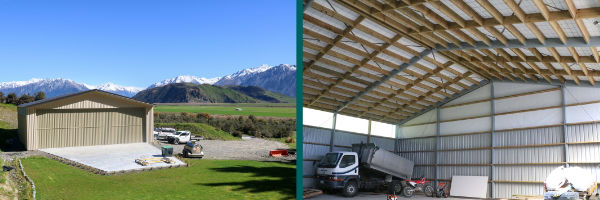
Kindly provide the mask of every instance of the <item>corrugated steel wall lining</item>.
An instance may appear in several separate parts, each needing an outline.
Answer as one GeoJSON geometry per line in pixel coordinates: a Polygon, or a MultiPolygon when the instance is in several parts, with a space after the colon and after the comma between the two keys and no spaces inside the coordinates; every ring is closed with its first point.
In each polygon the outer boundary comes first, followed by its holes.
{"type": "Polygon", "coordinates": [[[550,91],[552,92],[547,92],[529,95],[522,96],[511,98],[496,100],[495,105],[495,109],[496,113],[503,113],[531,109],[548,107],[562,105],[561,91],[550,91]]]}
{"type": "Polygon", "coordinates": [[[494,197],[505,198],[511,198],[513,194],[532,195],[540,195],[544,193],[543,184],[539,183],[495,183],[495,188],[494,186],[493,191],[494,197]]]}
{"type": "Polygon", "coordinates": [[[492,127],[492,122],[491,117],[483,117],[479,118],[469,119],[463,120],[446,122],[440,123],[440,135],[444,135],[461,134],[467,133],[480,132],[491,131],[492,127]]]}
{"type": "Polygon", "coordinates": [[[399,140],[399,151],[416,151],[431,150],[435,150],[436,148],[436,140],[435,136],[430,138],[425,138],[409,139],[399,140]]]}
{"type": "Polygon", "coordinates": [[[441,109],[440,115],[442,121],[466,118],[483,116],[492,114],[491,107],[491,101],[486,101],[488,102],[484,102],[460,106],[452,107],[441,109]]]}
{"type": "Polygon", "coordinates": [[[563,143],[564,141],[563,126],[557,126],[555,127],[551,127],[531,129],[515,130],[511,131],[497,132],[496,131],[494,137],[495,147],[510,146],[536,145],[542,144],[563,143]]]}
{"type": "Polygon", "coordinates": [[[488,176],[488,180],[491,180],[491,166],[438,166],[439,175],[440,175],[439,179],[452,179],[452,176],[488,176]]]}
{"type": "Polygon", "coordinates": [[[316,159],[320,160],[322,157],[324,155],[329,152],[329,146],[317,145],[307,144],[303,144],[303,158],[306,159],[316,159]]]}
{"type": "Polygon", "coordinates": [[[478,148],[485,147],[491,147],[491,133],[483,133],[481,134],[461,135],[455,136],[441,137],[439,138],[440,142],[440,150],[455,149],[478,148]]]}
{"type": "Polygon", "coordinates": [[[316,171],[317,167],[316,165],[320,162],[315,162],[315,165],[313,165],[313,161],[304,161],[303,164],[303,176],[312,176],[316,175],[316,171]]]}
{"type": "Polygon", "coordinates": [[[303,141],[306,142],[319,143],[326,144],[330,144],[331,134],[331,130],[324,129],[311,127],[303,126],[303,141]]]}
{"type": "Polygon", "coordinates": [[[409,160],[413,161],[415,165],[422,164],[435,164],[435,152],[412,152],[410,153],[399,153],[400,156],[409,160]]]}
{"type": "Polygon", "coordinates": [[[366,143],[367,139],[367,136],[365,135],[361,135],[350,133],[339,131],[336,130],[334,134],[334,144],[336,145],[351,146],[351,144],[357,143],[361,143],[361,141],[365,143],[366,143]]]}
{"type": "Polygon", "coordinates": [[[413,170],[412,178],[418,178],[424,175],[426,179],[435,179],[435,166],[415,166],[413,170]]]}
{"type": "Polygon", "coordinates": [[[334,146],[333,151],[352,151],[352,149],[351,148],[341,147],[335,147],[334,146]]]}
{"type": "Polygon", "coordinates": [[[504,165],[495,165],[494,176],[495,180],[504,181],[544,181],[551,171],[558,167],[563,165],[558,164],[554,165],[512,165],[508,166],[504,165]]]}
{"type": "Polygon", "coordinates": [[[400,127],[399,139],[400,138],[416,138],[430,136],[435,136],[437,131],[437,124],[433,123],[435,124],[414,125],[416,126],[400,127]]]}
{"type": "Polygon", "coordinates": [[[567,137],[567,142],[581,142],[600,141],[600,134],[598,134],[598,131],[600,127],[600,125],[596,124],[578,124],[576,125],[568,125],[567,128],[567,133],[568,139],[567,137]]]}
{"type": "Polygon", "coordinates": [[[491,157],[491,149],[486,149],[482,150],[474,150],[452,151],[444,151],[438,152],[439,158],[439,163],[442,164],[490,164],[492,160],[491,157]]]}
{"type": "Polygon", "coordinates": [[[543,146],[541,147],[528,147],[518,148],[496,149],[494,151],[494,164],[501,164],[524,163],[548,163],[565,162],[564,158],[565,158],[564,146],[543,146]]]}
{"type": "Polygon", "coordinates": [[[145,125],[144,118],[146,113],[145,108],[120,108],[116,109],[38,109],[36,116],[37,128],[35,137],[38,141],[36,144],[38,148],[52,148],[76,146],[84,146],[113,144],[134,143],[143,142],[145,125]]]}
{"type": "Polygon", "coordinates": [[[600,164],[600,143],[595,143],[591,144],[573,144],[568,146],[569,161],[567,162],[599,162],[600,164]]]}
{"type": "Polygon", "coordinates": [[[316,188],[316,183],[314,178],[303,178],[303,188],[316,188]]]}
{"type": "Polygon", "coordinates": [[[390,138],[390,139],[387,138],[371,137],[370,142],[374,143],[382,149],[384,149],[388,151],[395,151],[394,148],[394,142],[395,140],[390,138]]]}

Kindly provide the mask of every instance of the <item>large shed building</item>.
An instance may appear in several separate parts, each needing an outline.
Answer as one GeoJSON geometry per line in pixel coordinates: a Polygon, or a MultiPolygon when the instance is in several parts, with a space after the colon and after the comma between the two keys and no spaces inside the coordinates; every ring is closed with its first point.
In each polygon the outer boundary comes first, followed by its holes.
{"type": "Polygon", "coordinates": [[[81,92],[71,93],[20,105],[18,107],[19,138],[28,150],[33,150],[47,148],[100,145],[131,143],[152,142],[153,118],[153,104],[99,90],[90,90],[81,92]]]}

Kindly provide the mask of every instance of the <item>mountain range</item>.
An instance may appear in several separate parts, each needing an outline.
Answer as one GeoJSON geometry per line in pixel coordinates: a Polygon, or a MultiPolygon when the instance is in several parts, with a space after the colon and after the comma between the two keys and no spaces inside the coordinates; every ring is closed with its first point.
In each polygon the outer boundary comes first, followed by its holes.
{"type": "MultiPolygon", "coordinates": [[[[189,75],[180,76],[155,83],[146,88],[150,89],[163,86],[174,83],[191,83],[197,85],[206,84],[220,86],[232,85],[251,86],[259,86],[269,91],[283,94],[288,96],[295,97],[296,65],[283,64],[272,67],[265,64],[255,68],[245,69],[224,77],[206,78],[200,78],[189,75]]],[[[44,91],[47,97],[57,96],[63,94],[88,90],[93,89],[97,89],[129,97],[132,97],[145,89],[137,87],[125,86],[116,85],[112,83],[108,83],[94,86],[83,83],[78,83],[68,79],[59,78],[51,79],[39,79],[35,78],[27,81],[20,81],[0,83],[0,91],[6,95],[13,92],[19,95],[26,94],[33,94],[39,91],[44,91]]]]}
{"type": "Polygon", "coordinates": [[[293,98],[277,93],[271,92],[256,86],[233,86],[235,89],[230,88],[230,86],[220,86],[205,84],[198,85],[191,83],[173,83],[161,87],[157,87],[143,90],[131,98],[153,103],[290,103],[295,102],[293,98]],[[246,95],[248,94],[253,96],[246,95]]]}

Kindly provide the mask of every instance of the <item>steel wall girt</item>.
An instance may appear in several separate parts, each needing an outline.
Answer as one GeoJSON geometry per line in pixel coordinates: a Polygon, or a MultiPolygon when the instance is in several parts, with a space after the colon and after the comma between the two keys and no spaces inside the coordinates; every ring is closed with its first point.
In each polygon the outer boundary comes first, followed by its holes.
{"type": "Polygon", "coordinates": [[[450,43],[445,47],[439,44],[436,45],[436,50],[439,51],[466,50],[486,49],[505,48],[532,48],[541,47],[539,48],[548,47],[595,47],[600,46],[600,37],[591,37],[588,44],[583,37],[572,37],[566,39],[566,43],[564,43],[558,38],[546,38],[545,43],[541,43],[538,39],[527,39],[524,44],[517,40],[508,40],[505,46],[500,40],[494,40],[488,45],[481,41],[476,42],[474,47],[468,43],[464,42],[459,47],[455,44],[450,43]]]}
{"type": "Polygon", "coordinates": [[[432,53],[432,51],[430,50],[424,50],[424,51],[420,53],[420,56],[416,56],[411,58],[408,63],[404,63],[400,65],[398,69],[395,69],[391,71],[390,75],[383,76],[380,81],[376,81],[376,82],[369,86],[363,91],[358,93],[357,96],[353,97],[350,101],[345,102],[344,105],[340,106],[337,111],[338,112],[342,110],[352,103],[368,93],[372,90],[376,88],[383,83],[394,77],[401,72],[420,61],[432,53]]]}
{"type": "Polygon", "coordinates": [[[487,80],[482,80],[484,81],[480,81],[478,85],[474,84],[470,86],[471,87],[467,89],[463,89],[460,93],[456,93],[452,95],[452,98],[447,98],[443,100],[445,101],[439,102],[438,102],[434,105],[432,105],[425,109],[420,111],[420,112],[413,115],[404,120],[401,121],[397,124],[401,125],[421,115],[439,107],[463,95],[480,88],[488,84],[490,82],[487,80]]]}
{"type": "Polygon", "coordinates": [[[561,86],[563,85],[569,87],[591,87],[600,88],[600,84],[598,85],[591,85],[591,83],[582,81],[578,84],[575,82],[571,80],[565,80],[565,83],[559,82],[561,81],[554,79],[550,79],[552,80],[551,82],[543,81],[536,82],[535,80],[528,78],[524,81],[520,79],[515,79],[514,81],[504,77],[503,79],[494,78],[492,79],[496,82],[500,82],[519,83],[531,84],[544,85],[550,85],[561,86]]]}

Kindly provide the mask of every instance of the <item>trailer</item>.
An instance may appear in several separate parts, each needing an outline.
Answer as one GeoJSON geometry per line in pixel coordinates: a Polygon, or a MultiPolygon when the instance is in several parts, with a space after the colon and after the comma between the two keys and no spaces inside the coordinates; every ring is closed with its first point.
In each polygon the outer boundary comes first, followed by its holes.
{"type": "Polygon", "coordinates": [[[317,167],[317,187],[325,191],[338,190],[342,190],[343,195],[347,197],[352,197],[357,194],[359,189],[372,189],[377,190],[387,186],[388,192],[399,194],[402,190],[402,185],[401,181],[410,180],[413,172],[414,163],[411,161],[388,151],[381,149],[373,143],[352,144],[352,151],[339,151],[327,153],[322,159],[317,167]]]}

